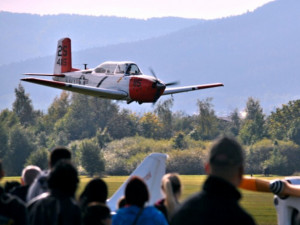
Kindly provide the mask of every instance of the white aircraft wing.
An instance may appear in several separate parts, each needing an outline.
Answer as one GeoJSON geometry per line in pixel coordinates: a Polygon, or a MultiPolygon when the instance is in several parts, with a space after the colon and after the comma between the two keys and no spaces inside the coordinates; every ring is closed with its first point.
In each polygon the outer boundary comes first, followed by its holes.
{"type": "Polygon", "coordinates": [[[60,89],[89,95],[99,97],[113,99],[120,100],[126,98],[129,94],[123,91],[110,89],[98,88],[84,85],[67,83],[58,81],[53,81],[44,79],[30,78],[23,78],[22,81],[24,81],[37,84],[51,87],[60,89]]]}
{"type": "Polygon", "coordinates": [[[212,88],[222,86],[224,86],[224,84],[220,83],[211,83],[213,84],[209,84],[197,85],[187,86],[171,88],[166,88],[163,94],[161,95],[166,95],[178,93],[185,92],[193,91],[203,89],[212,88]]]}
{"type": "Polygon", "coordinates": [[[161,187],[161,180],[166,171],[166,163],[167,155],[162,153],[152,153],[144,159],[142,163],[134,170],[130,176],[112,196],[107,203],[112,212],[116,211],[117,207],[118,200],[125,194],[125,190],[127,183],[132,176],[138,176],[144,180],[148,187],[150,195],[150,199],[148,203],[150,205],[154,205],[155,202],[162,198],[161,187]]]}

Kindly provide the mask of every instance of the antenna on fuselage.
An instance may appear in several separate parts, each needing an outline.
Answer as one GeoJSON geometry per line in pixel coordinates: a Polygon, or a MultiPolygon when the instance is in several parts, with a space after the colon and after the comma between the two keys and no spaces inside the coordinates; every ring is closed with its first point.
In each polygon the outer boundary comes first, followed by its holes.
{"type": "Polygon", "coordinates": [[[84,67],[85,71],[87,69],[87,65],[88,65],[86,62],[84,65],[83,63],[84,67]]]}

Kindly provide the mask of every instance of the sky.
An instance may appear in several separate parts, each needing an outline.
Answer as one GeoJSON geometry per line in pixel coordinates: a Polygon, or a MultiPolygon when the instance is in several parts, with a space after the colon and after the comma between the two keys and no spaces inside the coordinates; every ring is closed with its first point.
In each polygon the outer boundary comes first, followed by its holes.
{"type": "Polygon", "coordinates": [[[187,18],[210,19],[221,18],[235,15],[239,15],[255,9],[274,0],[125,0],[45,0],[0,0],[0,11],[4,11],[22,13],[28,13],[44,15],[67,14],[74,14],[100,16],[113,16],[133,18],[146,19],[154,17],[165,17],[170,16],[187,18]]]}

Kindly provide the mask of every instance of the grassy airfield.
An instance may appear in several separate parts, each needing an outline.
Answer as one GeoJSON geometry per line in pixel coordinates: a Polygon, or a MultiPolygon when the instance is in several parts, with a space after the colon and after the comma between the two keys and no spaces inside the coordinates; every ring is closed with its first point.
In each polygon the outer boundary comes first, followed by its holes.
{"type": "MultiPolygon", "coordinates": [[[[276,211],[273,202],[273,194],[267,193],[261,193],[241,190],[243,197],[241,201],[242,207],[246,209],[255,219],[258,225],[277,225],[277,220],[276,211]]],[[[184,186],[181,200],[183,200],[194,193],[199,191],[206,177],[205,175],[181,175],[180,177],[182,182],[184,186]]],[[[109,189],[109,196],[111,196],[120,186],[127,178],[127,176],[109,176],[104,178],[103,179],[107,182],[109,189]]],[[[86,177],[82,176],[80,180],[80,184],[76,196],[78,197],[87,183],[91,178],[86,177]]],[[[3,185],[6,181],[10,181],[14,180],[18,181],[21,179],[18,177],[8,177],[3,179],[0,184],[3,185]]],[[[275,179],[280,177],[261,177],[267,179],[275,179]]]]}

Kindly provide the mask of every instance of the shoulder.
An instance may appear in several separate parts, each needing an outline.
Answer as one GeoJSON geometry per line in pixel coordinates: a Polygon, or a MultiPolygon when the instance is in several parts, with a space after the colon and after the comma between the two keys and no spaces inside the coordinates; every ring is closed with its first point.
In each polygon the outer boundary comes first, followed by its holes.
{"type": "Polygon", "coordinates": [[[173,218],[172,216],[171,224],[175,225],[180,224],[188,224],[192,222],[190,221],[194,221],[194,218],[198,218],[199,216],[199,206],[201,209],[201,203],[202,195],[203,195],[200,191],[200,193],[195,194],[183,202],[175,212],[173,218]]]}
{"type": "Polygon", "coordinates": [[[12,195],[11,194],[3,193],[1,196],[1,201],[0,199],[1,205],[5,205],[5,207],[19,208],[22,207],[20,208],[25,208],[26,206],[24,202],[20,199],[19,198],[12,195]]]}
{"type": "Polygon", "coordinates": [[[0,200],[1,216],[0,220],[4,219],[8,219],[8,222],[13,222],[13,224],[27,224],[27,210],[24,202],[18,198],[13,196],[12,195],[3,193],[1,196],[0,200]]]}
{"type": "Polygon", "coordinates": [[[162,212],[157,209],[153,206],[149,206],[144,208],[143,216],[150,219],[150,220],[154,220],[156,224],[167,224],[167,221],[165,217],[162,212]]]}
{"type": "Polygon", "coordinates": [[[136,216],[138,212],[138,207],[131,206],[129,207],[125,207],[118,210],[117,210],[116,214],[112,217],[112,225],[123,224],[125,224],[132,223],[132,222],[136,216]]]}

